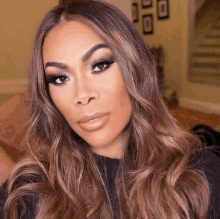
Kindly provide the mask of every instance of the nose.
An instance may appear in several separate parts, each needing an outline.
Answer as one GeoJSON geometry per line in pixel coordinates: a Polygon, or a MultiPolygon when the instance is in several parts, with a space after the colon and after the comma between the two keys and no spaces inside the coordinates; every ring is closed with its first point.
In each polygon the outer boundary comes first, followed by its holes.
{"type": "Polygon", "coordinates": [[[81,105],[85,105],[89,103],[92,99],[97,99],[98,97],[98,93],[95,87],[93,87],[91,82],[88,81],[87,82],[85,78],[84,79],[80,79],[80,81],[77,81],[79,82],[75,84],[74,103],[77,106],[81,105]]]}

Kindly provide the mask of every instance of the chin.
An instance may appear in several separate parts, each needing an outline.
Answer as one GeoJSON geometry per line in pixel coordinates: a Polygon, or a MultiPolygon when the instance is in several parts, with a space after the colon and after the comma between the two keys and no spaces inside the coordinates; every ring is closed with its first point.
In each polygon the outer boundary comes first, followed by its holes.
{"type": "Polygon", "coordinates": [[[93,148],[102,148],[100,147],[104,148],[108,146],[109,145],[110,145],[111,140],[107,141],[106,138],[104,139],[97,139],[93,141],[85,141],[93,148]]]}

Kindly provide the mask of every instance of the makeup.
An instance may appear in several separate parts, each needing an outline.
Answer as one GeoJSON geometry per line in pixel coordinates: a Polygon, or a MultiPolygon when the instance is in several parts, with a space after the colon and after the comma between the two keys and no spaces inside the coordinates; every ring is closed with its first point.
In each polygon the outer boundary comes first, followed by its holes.
{"type": "MultiPolygon", "coordinates": [[[[93,62],[93,64],[91,66],[91,70],[93,74],[99,74],[105,72],[114,62],[114,58],[112,57],[108,58],[102,57],[93,62]]],[[[48,84],[52,84],[56,86],[60,86],[63,85],[69,81],[69,77],[64,74],[60,73],[54,73],[46,76],[47,82],[48,84]]],[[[58,63],[63,65],[65,65],[62,63],[58,63]]],[[[51,63],[55,63],[57,62],[53,62],[51,63]]]]}
{"type": "Polygon", "coordinates": [[[45,71],[45,76],[48,77],[49,93],[52,101],[74,132],[90,145],[92,150],[100,154],[110,154],[117,157],[121,156],[123,150],[124,140],[124,130],[131,118],[132,107],[129,94],[124,81],[123,75],[121,71],[120,66],[113,52],[110,48],[98,45],[104,44],[103,39],[90,28],[88,26],[76,21],[71,21],[51,30],[45,38],[43,49],[43,56],[44,66],[48,65],[45,71]],[[87,57],[83,63],[82,58],[87,57]],[[95,50],[91,48],[100,48],[95,50]],[[92,53],[89,51],[96,51],[92,53]]]}
{"type": "Polygon", "coordinates": [[[92,72],[96,74],[99,73],[101,73],[107,70],[114,62],[114,61],[113,57],[109,58],[101,58],[95,61],[92,65],[92,72]],[[98,67],[100,70],[97,71],[96,68],[98,67]],[[105,68],[100,68],[102,66],[105,68]]]}
{"type": "Polygon", "coordinates": [[[84,131],[88,131],[89,132],[98,130],[105,126],[109,119],[109,114],[105,115],[104,116],[89,120],[90,121],[84,122],[80,122],[79,125],[84,131]]]}
{"type": "Polygon", "coordinates": [[[50,83],[57,86],[60,86],[64,84],[69,80],[67,76],[62,74],[51,74],[47,76],[46,75],[47,83],[50,83]]]}

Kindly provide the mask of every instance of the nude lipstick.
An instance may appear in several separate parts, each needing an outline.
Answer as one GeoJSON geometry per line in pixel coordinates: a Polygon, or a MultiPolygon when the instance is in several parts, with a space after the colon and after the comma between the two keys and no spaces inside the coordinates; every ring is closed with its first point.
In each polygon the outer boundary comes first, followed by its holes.
{"type": "Polygon", "coordinates": [[[109,118],[109,114],[107,113],[92,113],[94,114],[87,115],[82,117],[78,122],[79,126],[85,131],[89,131],[89,132],[98,130],[102,128],[107,122],[109,118]]]}

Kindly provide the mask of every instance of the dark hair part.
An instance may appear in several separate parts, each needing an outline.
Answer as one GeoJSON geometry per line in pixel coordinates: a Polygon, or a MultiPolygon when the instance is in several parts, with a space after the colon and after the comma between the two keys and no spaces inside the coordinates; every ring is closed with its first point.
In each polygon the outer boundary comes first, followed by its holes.
{"type": "Polygon", "coordinates": [[[169,113],[162,99],[157,83],[155,65],[150,51],[136,29],[124,14],[112,5],[103,1],[87,0],[89,1],[76,1],[68,5],[60,5],[51,10],[44,18],[37,32],[33,52],[31,56],[28,73],[29,77],[29,87],[27,92],[29,105],[29,118],[28,131],[26,139],[30,154],[18,163],[11,174],[8,185],[8,197],[5,208],[5,218],[13,219],[17,218],[17,204],[22,203],[22,197],[32,197],[36,202],[36,219],[51,218],[106,218],[113,218],[113,212],[106,188],[97,165],[97,161],[90,148],[71,128],[51,100],[45,77],[42,56],[42,51],[44,40],[50,30],[59,25],[73,20],[85,23],[95,30],[110,48],[119,64],[132,104],[132,114],[130,122],[126,128],[129,133],[129,140],[118,170],[116,180],[116,190],[119,203],[121,218],[131,219],[152,218],[167,218],[171,219],[190,218],[206,218],[209,204],[209,186],[206,178],[202,172],[194,168],[188,168],[193,155],[199,148],[200,143],[198,139],[181,128],[169,113]]]}

